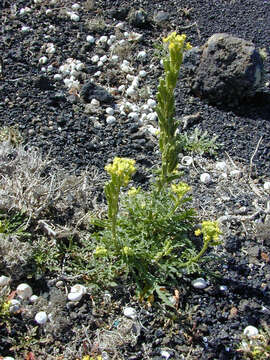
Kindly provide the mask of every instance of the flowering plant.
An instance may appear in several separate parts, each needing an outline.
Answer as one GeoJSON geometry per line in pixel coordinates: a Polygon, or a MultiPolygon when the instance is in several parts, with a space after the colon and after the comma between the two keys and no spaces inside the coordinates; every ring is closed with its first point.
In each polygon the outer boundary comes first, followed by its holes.
{"type": "Polygon", "coordinates": [[[162,59],[165,75],[162,79],[160,77],[157,96],[158,104],[156,108],[160,130],[159,145],[162,156],[162,162],[160,178],[160,188],[165,184],[178,177],[175,173],[178,161],[178,154],[180,150],[180,142],[177,140],[176,131],[179,125],[178,121],[176,121],[174,117],[175,113],[175,103],[174,90],[176,86],[179,74],[181,63],[182,65],[184,51],[191,49],[191,45],[186,40],[186,35],[177,35],[175,31],[167,37],[163,39],[163,43],[167,46],[167,55],[162,59]]]}

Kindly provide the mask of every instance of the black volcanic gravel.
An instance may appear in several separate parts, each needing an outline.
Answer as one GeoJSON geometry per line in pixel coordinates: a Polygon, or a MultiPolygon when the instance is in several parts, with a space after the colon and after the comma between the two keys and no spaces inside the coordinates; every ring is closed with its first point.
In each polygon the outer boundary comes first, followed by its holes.
{"type": "MultiPolygon", "coordinates": [[[[90,0],[81,2],[80,19],[77,23],[65,16],[64,8],[71,9],[72,1],[58,0],[53,6],[49,0],[36,4],[32,1],[17,0],[0,2],[1,21],[0,44],[0,59],[3,65],[0,77],[0,126],[17,126],[23,136],[25,148],[35,147],[71,173],[79,173],[86,168],[94,166],[103,175],[105,164],[115,156],[124,156],[136,159],[140,169],[137,173],[135,180],[142,185],[148,180],[147,168],[152,168],[159,160],[156,138],[142,128],[138,121],[129,119],[127,115],[116,114],[116,123],[107,125],[105,109],[108,105],[103,103],[97,115],[85,113],[85,105],[74,91],[67,91],[62,80],[53,80],[60,66],[69,58],[77,59],[86,64],[79,81],[84,85],[99,69],[102,74],[96,79],[100,86],[119,87],[125,80],[125,76],[116,65],[106,62],[101,69],[90,60],[98,52],[100,56],[108,54],[108,48],[103,49],[86,41],[86,36],[115,35],[115,24],[124,21],[124,31],[143,33],[143,40],[136,45],[126,57],[134,64],[135,76],[139,69],[145,69],[148,74],[141,89],[148,85],[154,99],[159,76],[163,73],[158,58],[154,58],[154,44],[171,31],[184,32],[192,45],[201,46],[213,33],[226,32],[253,42],[257,47],[266,49],[269,58],[265,61],[265,86],[257,96],[246,100],[238,108],[225,108],[213,106],[193,96],[185,84],[185,79],[180,79],[176,92],[177,117],[200,113],[200,120],[187,129],[191,131],[197,126],[211,136],[217,135],[220,146],[216,159],[229,158],[243,170],[248,170],[252,158],[252,175],[259,186],[270,177],[270,59],[270,0],[221,0],[97,1],[92,9],[90,0]],[[131,7],[137,10],[143,8],[150,20],[143,28],[130,24],[126,16],[131,7]],[[166,12],[169,18],[167,22],[159,23],[153,20],[159,10],[166,12]],[[47,55],[42,47],[45,43],[53,43],[56,47],[55,55],[47,55]],[[147,51],[147,61],[141,62],[131,56],[141,50],[147,51]],[[32,6],[30,14],[19,15],[20,8],[32,6]],[[94,26],[94,19],[104,17],[106,27],[100,28],[102,21],[94,26]],[[48,64],[39,65],[40,56],[48,56],[48,64]],[[54,65],[51,72],[42,72],[42,66],[54,65]],[[25,24],[31,28],[30,32],[22,33],[21,29],[25,24]],[[45,14],[47,8],[52,9],[52,17],[45,14]]],[[[119,347],[123,359],[162,359],[161,350],[165,349],[173,359],[241,359],[242,355],[235,350],[244,328],[248,325],[260,327],[263,321],[270,326],[269,258],[265,255],[270,254],[269,225],[262,237],[255,237],[253,223],[246,229],[238,218],[234,218],[225,232],[224,243],[218,250],[222,263],[212,265],[221,277],[211,281],[206,290],[193,289],[190,277],[183,277],[180,304],[186,315],[190,310],[190,317],[174,319],[174,324],[168,332],[161,315],[163,311],[145,310],[129,293],[130,289],[120,287],[112,291],[112,300],[119,303],[118,313],[91,314],[90,298],[83,299],[77,309],[67,308],[63,303],[59,318],[59,333],[55,335],[56,345],[46,348],[46,355],[40,355],[39,359],[56,359],[55,350],[57,346],[63,351],[72,343],[73,348],[83,348],[80,336],[85,340],[85,335],[78,332],[82,325],[90,327],[90,336],[92,345],[99,325],[119,317],[124,306],[134,306],[139,314],[142,328],[136,344],[119,347]],[[221,291],[220,285],[227,286],[227,290],[221,291]]],[[[204,214],[208,212],[217,217],[230,214],[252,215],[256,210],[254,203],[255,196],[247,187],[248,177],[236,181],[231,191],[225,183],[217,189],[213,183],[208,186],[198,183],[198,171],[194,176],[185,170],[185,178],[194,187],[195,207],[204,214]]],[[[0,357],[10,355],[10,344],[0,339],[0,357]]],[[[12,331],[24,333],[26,325],[19,319],[12,331]]],[[[137,99],[127,99],[134,104],[143,104],[148,98],[140,94],[137,99]]],[[[115,93],[111,103],[112,107],[121,102],[123,95],[115,93]]],[[[265,193],[257,202],[261,208],[266,207],[265,193]]],[[[205,169],[213,158],[204,158],[205,169]]],[[[64,359],[76,359],[74,355],[65,354],[64,359]]],[[[64,289],[56,296],[65,298],[64,289]]],[[[210,265],[201,276],[207,277],[210,265]]],[[[49,281],[47,276],[39,281],[49,281]]],[[[258,214],[253,220],[261,220],[258,214]]],[[[6,332],[1,329],[4,340],[6,332]]]]}

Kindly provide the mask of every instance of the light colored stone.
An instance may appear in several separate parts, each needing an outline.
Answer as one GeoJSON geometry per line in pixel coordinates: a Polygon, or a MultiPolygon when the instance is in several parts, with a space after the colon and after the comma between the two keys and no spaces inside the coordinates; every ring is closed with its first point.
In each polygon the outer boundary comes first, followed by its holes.
{"type": "Polygon", "coordinates": [[[42,311],[40,312],[38,312],[35,316],[35,320],[39,325],[43,325],[47,322],[48,318],[47,314],[45,313],[47,312],[42,311]]]}
{"type": "Polygon", "coordinates": [[[136,319],[137,317],[137,313],[135,309],[131,307],[126,307],[124,310],[124,315],[127,317],[132,319],[136,319]]]}
{"type": "Polygon", "coordinates": [[[207,184],[211,183],[212,180],[210,174],[206,173],[204,173],[200,175],[200,181],[203,183],[207,184]]]}
{"type": "Polygon", "coordinates": [[[24,283],[23,283],[19,285],[18,286],[16,290],[17,295],[22,299],[27,299],[31,297],[33,293],[32,289],[28,284],[24,283]]]}
{"type": "Polygon", "coordinates": [[[3,286],[1,287],[8,285],[9,281],[10,283],[11,278],[4,275],[0,276],[0,286],[3,286]]]}
{"type": "Polygon", "coordinates": [[[198,278],[192,281],[192,286],[197,289],[205,289],[208,285],[206,281],[202,278],[198,278]]]}
{"type": "Polygon", "coordinates": [[[258,335],[259,333],[258,329],[255,327],[251,325],[250,325],[245,328],[243,334],[250,338],[251,338],[258,335]]]}

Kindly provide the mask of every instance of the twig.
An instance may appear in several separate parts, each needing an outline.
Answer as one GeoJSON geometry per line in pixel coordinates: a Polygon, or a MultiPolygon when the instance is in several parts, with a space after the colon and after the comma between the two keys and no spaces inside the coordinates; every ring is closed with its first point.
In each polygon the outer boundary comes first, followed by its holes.
{"type": "Polygon", "coordinates": [[[251,157],[250,162],[249,173],[249,177],[250,179],[251,175],[253,164],[253,160],[259,148],[261,142],[263,138],[263,136],[261,136],[258,142],[254,152],[251,157]]]}

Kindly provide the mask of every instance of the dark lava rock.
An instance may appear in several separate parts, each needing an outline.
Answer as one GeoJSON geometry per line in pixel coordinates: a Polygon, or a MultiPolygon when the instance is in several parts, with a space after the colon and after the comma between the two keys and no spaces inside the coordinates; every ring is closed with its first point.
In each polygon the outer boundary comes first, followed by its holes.
{"type": "Polygon", "coordinates": [[[147,13],[142,9],[138,10],[131,10],[129,14],[128,18],[130,25],[140,28],[145,28],[149,27],[150,23],[147,13]]]}
{"type": "Polygon", "coordinates": [[[34,84],[35,87],[40,89],[41,90],[49,90],[53,89],[53,85],[51,84],[50,80],[47,76],[41,75],[35,79],[34,84]]]}
{"type": "Polygon", "coordinates": [[[255,48],[254,44],[243,39],[224,33],[220,33],[212,35],[202,47],[190,50],[186,55],[184,61],[185,66],[188,70],[191,89],[197,96],[208,99],[211,103],[232,105],[236,105],[244,98],[254,96],[260,87],[263,79],[263,61],[259,53],[255,48]]]}
{"type": "Polygon", "coordinates": [[[162,11],[160,11],[155,14],[153,19],[155,23],[159,24],[159,25],[167,22],[168,21],[170,16],[168,12],[162,11]]]}
{"type": "Polygon", "coordinates": [[[81,98],[87,103],[90,103],[92,99],[95,99],[101,102],[106,103],[110,103],[113,99],[111,95],[102,87],[93,83],[92,81],[87,81],[83,86],[80,93],[81,98]]]}

